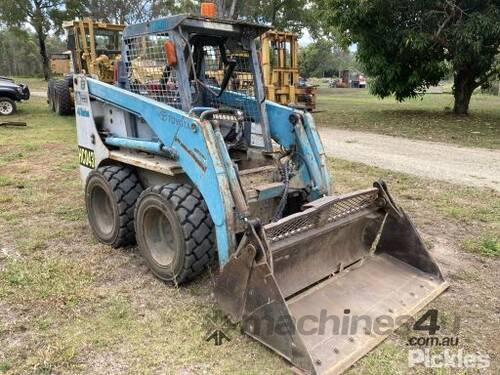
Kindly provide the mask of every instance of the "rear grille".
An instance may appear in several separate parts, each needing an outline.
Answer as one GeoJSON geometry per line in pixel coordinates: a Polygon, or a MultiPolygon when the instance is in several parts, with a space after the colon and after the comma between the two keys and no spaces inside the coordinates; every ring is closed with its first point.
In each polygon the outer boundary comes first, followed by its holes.
{"type": "Polygon", "coordinates": [[[378,188],[372,188],[337,197],[326,197],[312,203],[312,207],[307,209],[303,212],[289,216],[275,223],[268,224],[264,228],[267,239],[270,243],[277,242],[292,237],[309,230],[325,224],[334,222],[370,206],[375,202],[378,196],[378,188]]]}

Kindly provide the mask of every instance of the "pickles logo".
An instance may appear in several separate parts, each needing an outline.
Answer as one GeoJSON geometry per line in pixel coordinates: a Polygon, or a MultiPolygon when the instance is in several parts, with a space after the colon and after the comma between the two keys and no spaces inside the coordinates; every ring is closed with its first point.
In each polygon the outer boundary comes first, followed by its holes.
{"type": "Polygon", "coordinates": [[[81,165],[91,169],[95,169],[95,154],[93,150],[80,146],[79,147],[79,162],[81,165]]]}

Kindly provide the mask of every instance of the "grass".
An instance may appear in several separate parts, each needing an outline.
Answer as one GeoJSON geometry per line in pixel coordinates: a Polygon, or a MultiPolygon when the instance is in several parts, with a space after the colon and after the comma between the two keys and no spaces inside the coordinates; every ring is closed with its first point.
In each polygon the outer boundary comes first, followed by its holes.
{"type": "Polygon", "coordinates": [[[500,193],[492,189],[481,189],[456,185],[450,183],[438,181],[383,169],[362,164],[338,159],[330,159],[330,165],[334,178],[334,190],[339,193],[365,187],[372,181],[382,179],[388,182],[388,186],[393,195],[397,196],[402,205],[424,224],[429,224],[424,215],[443,219],[454,224],[466,234],[469,230],[483,232],[500,230],[500,193]],[[417,208],[425,203],[426,212],[420,212],[417,208]]]}
{"type": "Polygon", "coordinates": [[[404,373],[407,368],[404,364],[406,359],[405,354],[398,346],[390,342],[385,342],[378,348],[374,354],[363,358],[358,364],[356,364],[352,370],[352,374],[366,374],[370,375],[379,374],[396,375],[404,373]]]}
{"type": "MultiPolygon", "coordinates": [[[[257,374],[265,373],[289,374],[288,364],[262,345],[241,333],[238,326],[231,325],[218,310],[212,294],[213,271],[180,289],[165,284],[154,278],[146,268],[135,248],[113,249],[98,243],[90,235],[85,215],[83,196],[78,171],[74,119],[58,117],[48,112],[43,98],[35,98],[21,105],[17,119],[27,119],[30,127],[0,129],[0,272],[0,372],[15,374],[33,373],[44,374],[110,373],[257,374]],[[221,347],[205,342],[215,323],[232,339],[221,347]]],[[[414,218],[427,243],[433,246],[437,237],[444,235],[455,246],[483,246],[492,233],[499,233],[500,195],[493,190],[467,188],[334,159],[330,161],[336,193],[365,187],[378,178],[385,179],[397,200],[414,218]]],[[[432,303],[444,315],[457,314],[481,322],[463,332],[468,352],[491,351],[497,338],[490,323],[482,318],[496,313],[489,302],[497,289],[495,276],[481,271],[482,261],[495,267],[496,258],[477,252],[461,252],[460,256],[468,257],[470,264],[453,278],[453,290],[466,288],[467,304],[452,290],[432,303]]],[[[398,374],[407,372],[406,362],[405,333],[398,332],[362,360],[348,373],[357,374],[398,374]]]]}
{"type": "Polygon", "coordinates": [[[464,241],[464,248],[469,251],[491,257],[500,257],[500,236],[497,234],[487,234],[477,238],[471,238],[464,241]]]}
{"type": "Polygon", "coordinates": [[[13,180],[6,176],[0,176],[0,187],[3,187],[12,185],[14,183],[13,180]]]}
{"type": "Polygon", "coordinates": [[[454,116],[450,110],[453,106],[453,97],[449,94],[427,94],[423,98],[409,100],[401,103],[392,98],[382,100],[370,95],[366,89],[340,89],[320,88],[318,91],[316,120],[319,125],[331,127],[425,140],[452,143],[465,146],[500,149],[500,97],[496,96],[477,94],[472,97],[470,116],[454,116]]]}
{"type": "Polygon", "coordinates": [[[11,369],[12,365],[8,362],[0,362],[0,372],[4,373],[11,369]]]}
{"type": "Polygon", "coordinates": [[[24,77],[21,76],[17,77],[13,77],[16,83],[20,83],[27,84],[31,92],[36,91],[42,92],[46,92],[47,88],[47,83],[43,78],[31,77],[24,77]]]}

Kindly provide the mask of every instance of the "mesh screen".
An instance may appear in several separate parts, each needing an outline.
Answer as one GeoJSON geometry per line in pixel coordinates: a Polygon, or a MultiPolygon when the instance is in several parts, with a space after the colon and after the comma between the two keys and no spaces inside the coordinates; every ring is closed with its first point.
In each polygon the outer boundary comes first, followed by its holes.
{"type": "Polygon", "coordinates": [[[203,105],[216,108],[227,107],[234,107],[240,109],[244,112],[246,119],[255,121],[259,118],[255,102],[251,102],[244,100],[244,96],[255,98],[253,74],[251,66],[251,56],[249,51],[234,48],[230,49],[224,47],[221,51],[220,46],[205,45],[195,47],[195,56],[200,53],[203,53],[203,58],[194,59],[198,61],[197,74],[198,79],[204,82],[206,86],[197,85],[197,92],[203,95],[203,105]],[[236,64],[230,76],[224,92],[220,98],[218,95],[224,83],[224,79],[229,69],[231,63],[236,64]]]}
{"type": "MultiPolygon", "coordinates": [[[[247,121],[257,122],[259,118],[258,108],[255,101],[247,98],[255,98],[254,85],[254,77],[251,64],[251,53],[245,50],[234,40],[226,40],[222,38],[215,38],[211,40],[195,38],[190,46],[191,56],[186,49],[186,64],[185,68],[190,78],[190,88],[193,107],[203,106],[219,108],[236,108],[242,110],[247,121]],[[227,85],[223,88],[225,78],[228,78],[227,85]],[[230,65],[234,65],[234,69],[230,72],[230,65]],[[224,92],[219,95],[224,88],[224,92]]],[[[170,40],[168,33],[158,33],[129,38],[125,40],[128,47],[125,64],[127,69],[130,91],[139,94],[181,109],[181,104],[179,92],[180,86],[176,76],[176,70],[182,67],[178,64],[172,68],[167,62],[165,42],[170,40]]]]}
{"type": "Polygon", "coordinates": [[[320,225],[325,224],[321,222],[323,215],[328,223],[337,221],[347,216],[355,213],[365,208],[369,207],[374,203],[378,196],[378,189],[374,188],[367,191],[354,194],[343,199],[334,200],[329,204],[317,209],[307,212],[292,219],[284,219],[282,223],[277,222],[277,225],[271,225],[265,227],[266,236],[270,242],[275,242],[292,237],[298,234],[311,229],[316,228],[320,225]]]}
{"type": "Polygon", "coordinates": [[[130,38],[125,41],[128,46],[126,61],[130,90],[135,93],[142,95],[167,104],[180,109],[179,87],[176,76],[175,67],[170,67],[167,63],[165,48],[165,42],[169,40],[168,34],[165,33],[161,34],[152,34],[130,38]]]}

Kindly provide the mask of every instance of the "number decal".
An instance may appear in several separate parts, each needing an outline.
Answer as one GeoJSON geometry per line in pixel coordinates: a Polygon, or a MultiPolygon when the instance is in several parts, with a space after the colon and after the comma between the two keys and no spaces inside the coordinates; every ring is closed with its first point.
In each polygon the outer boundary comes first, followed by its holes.
{"type": "Polygon", "coordinates": [[[82,146],[79,146],[79,162],[81,165],[91,169],[95,169],[95,154],[93,150],[86,148],[82,146]]]}

